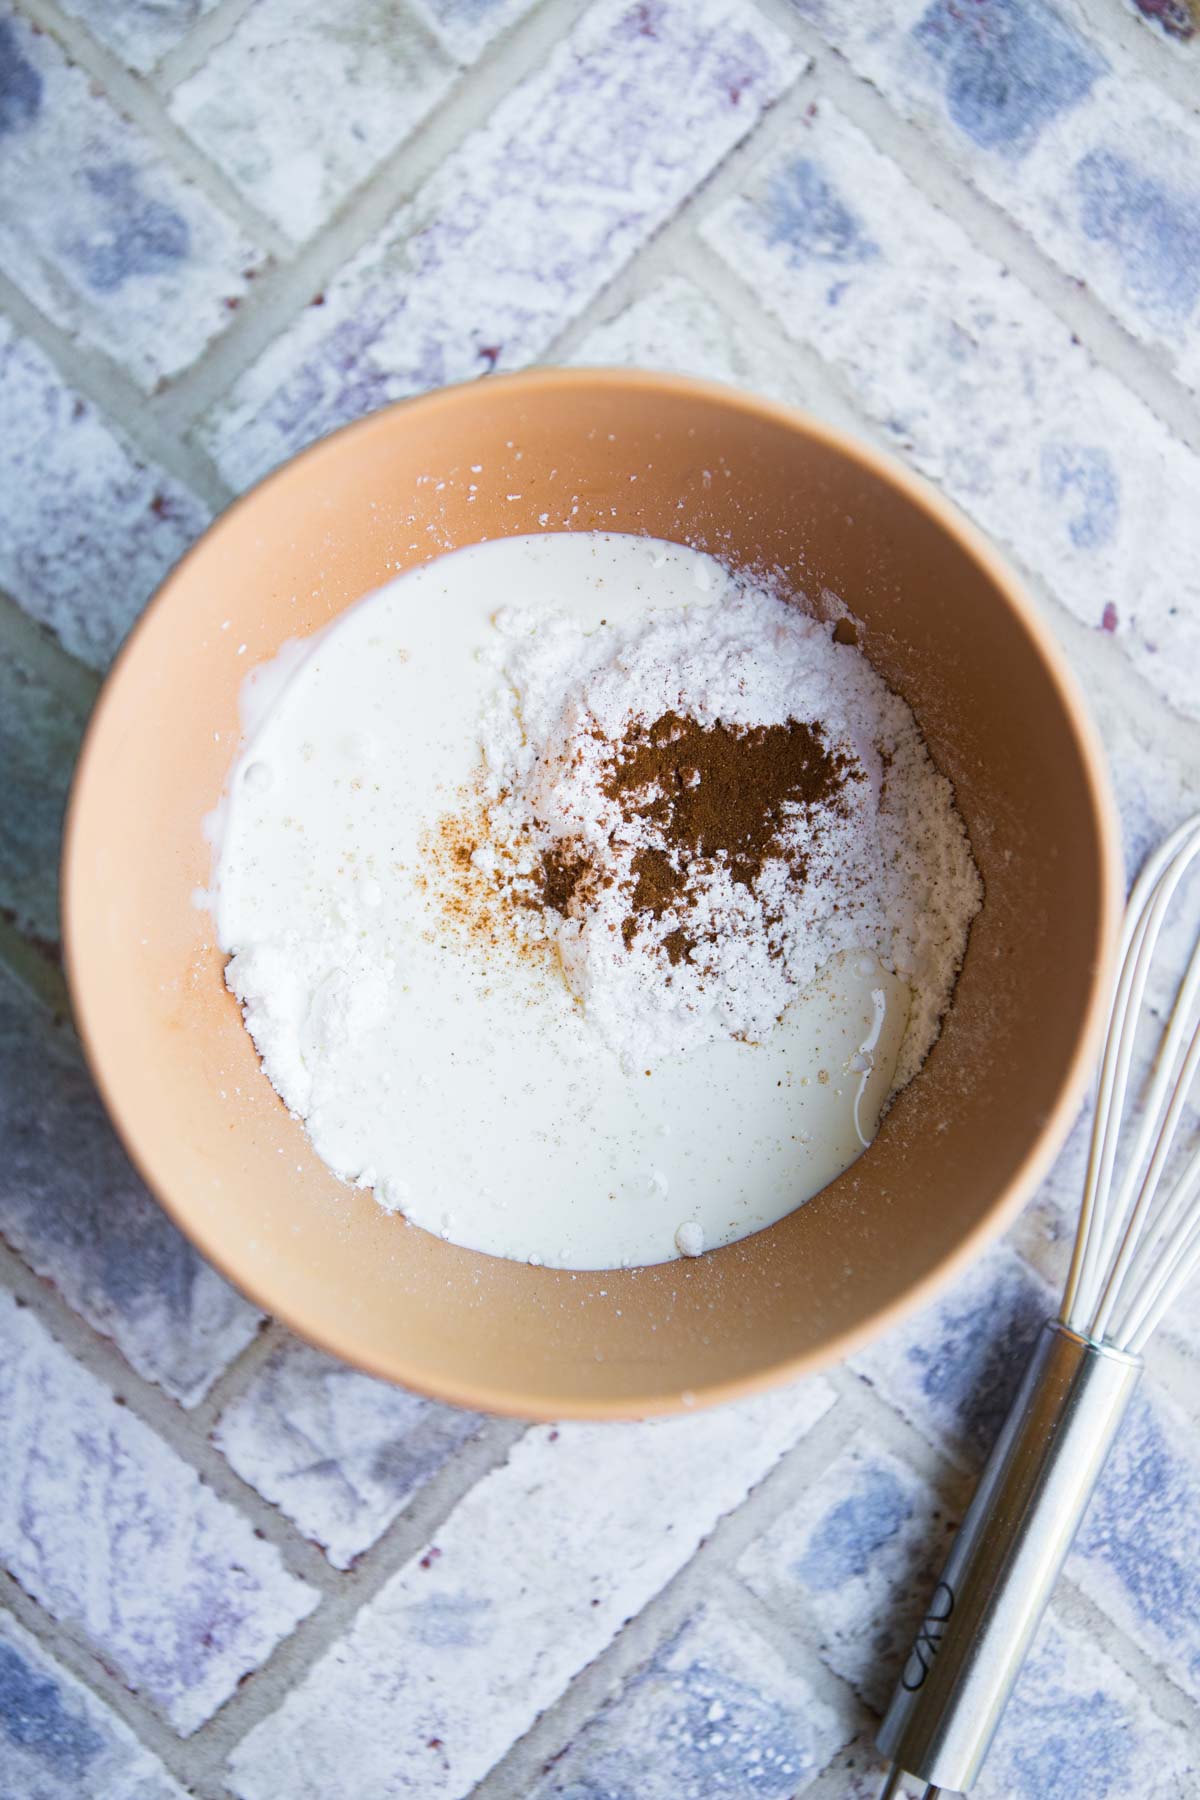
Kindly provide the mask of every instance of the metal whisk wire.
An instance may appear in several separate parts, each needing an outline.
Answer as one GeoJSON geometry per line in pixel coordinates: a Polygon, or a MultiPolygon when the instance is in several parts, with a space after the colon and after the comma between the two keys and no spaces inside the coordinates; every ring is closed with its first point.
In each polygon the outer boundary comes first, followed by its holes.
{"type": "Polygon", "coordinates": [[[1128,1108],[1138,1029],[1151,968],[1171,903],[1190,866],[1200,860],[1200,814],[1179,828],[1147,861],[1132,892],[1122,932],[1120,969],[1102,1061],[1080,1220],[1060,1313],[1045,1326],[949,1555],[876,1742],[892,1762],[887,1794],[898,1792],[904,1769],[929,1784],[925,1797],[973,1786],[1054,1585],[1142,1373],[1141,1351],[1164,1314],[1200,1268],[1200,1141],[1174,1156],[1200,1066],[1200,933],[1178,990],[1142,1100],[1128,1108]],[[1118,1180],[1115,1176],[1121,1144],[1130,1145],[1118,1180]]]}
{"type": "Polygon", "coordinates": [[[1122,938],[1122,964],[1101,1071],[1090,1155],[1077,1237],[1060,1316],[1064,1324],[1091,1339],[1137,1353],[1200,1262],[1200,1149],[1192,1154],[1173,1185],[1162,1191],[1162,1180],[1200,1063],[1200,1022],[1191,1027],[1200,986],[1200,940],[1195,948],[1172,1010],[1122,1179],[1114,1190],[1113,1173],[1125,1110],[1131,1062],[1148,976],[1170,903],[1189,866],[1200,856],[1200,818],[1181,826],[1148,862],[1132,892],[1122,938]]]}

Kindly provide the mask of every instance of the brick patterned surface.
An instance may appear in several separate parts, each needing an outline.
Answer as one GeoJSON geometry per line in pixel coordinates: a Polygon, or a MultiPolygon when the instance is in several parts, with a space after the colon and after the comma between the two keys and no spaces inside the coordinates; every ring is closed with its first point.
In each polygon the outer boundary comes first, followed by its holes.
{"type": "Polygon", "coordinates": [[[318,1594],[283,1568],[277,1549],[258,1541],[248,1523],[204,1486],[192,1468],[52,1339],[33,1314],[0,1295],[0,1460],[10,1473],[0,1497],[0,1557],[22,1587],[58,1619],[80,1625],[130,1686],[153,1700],[183,1734],[197,1728],[317,1602],[318,1594]]]}
{"type": "Polygon", "coordinates": [[[694,284],[678,277],[667,279],[642,298],[588,332],[569,360],[582,366],[630,365],[664,369],[743,386],[795,404],[806,404],[804,384],[790,368],[733,322],[694,284]]]}
{"type": "Polygon", "coordinates": [[[700,0],[689,8],[600,0],[547,62],[512,93],[323,295],[238,383],[207,438],[226,477],[240,486],[324,432],[386,401],[498,367],[517,367],[536,356],[747,131],[800,65],[780,33],[745,1],[700,0]]]}
{"type": "Polygon", "coordinates": [[[60,835],[69,779],[90,706],[90,684],[86,681],[56,681],[50,662],[22,630],[20,642],[0,640],[0,763],[6,774],[0,794],[0,915],[11,919],[22,930],[47,944],[58,936],[57,882],[60,835]]]}
{"type": "MultiPolygon", "coordinates": [[[[1200,267],[1200,56],[1183,0],[436,0],[295,0],[0,0],[0,316],[0,513],[0,957],[54,997],[58,831],[69,773],[97,680],[160,578],[207,524],[211,506],[334,425],[396,396],[544,358],[666,366],[736,383],[812,409],[890,449],[947,492],[1030,573],[1089,695],[1110,755],[1130,867],[1200,799],[1200,267]]],[[[874,1729],[931,1575],[1063,1276],[1086,1151],[1086,1117],[1014,1231],[935,1305],[835,1375],[729,1412],[643,1427],[536,1429],[515,1441],[478,1421],[350,1373],[264,1322],[177,1234],[136,1178],[105,1120],[68,1031],[0,967],[0,1783],[4,1800],[326,1800],[341,1793],[621,1800],[749,1795],[876,1800],[874,1729]]],[[[1200,1505],[1200,1282],[1152,1345],[1146,1382],[976,1791],[980,1800],[1200,1800],[1200,1600],[1192,1551],[1200,1505]]],[[[1192,942],[1185,919],[1171,926],[1150,1002],[1160,1015],[1192,942]]]]}
{"type": "Polygon", "coordinates": [[[184,1792],[141,1744],[132,1731],[80,1683],[63,1670],[11,1616],[0,1613],[0,1789],[12,1800],[80,1800],[81,1795],[103,1796],[105,1800],[184,1800],[184,1792]]]}
{"type": "Polygon", "coordinates": [[[330,30],[329,8],[316,0],[256,0],[226,40],[172,96],[171,113],[198,143],[225,168],[242,191],[296,240],[310,237],[339,203],[430,111],[452,81],[455,67],[419,27],[405,23],[389,0],[360,0],[338,8],[336,29],[330,30]]]}
{"type": "Polygon", "coordinates": [[[966,177],[1011,214],[1064,269],[1094,289],[1131,331],[1162,347],[1193,386],[1200,382],[1200,119],[1174,103],[1126,56],[1113,36],[1102,42],[1073,0],[977,0],[967,8],[951,0],[858,0],[848,9],[820,0],[793,0],[800,12],[826,31],[840,52],[903,114],[919,123],[966,177]]]}
{"type": "Polygon", "coordinates": [[[103,668],[158,583],[207,523],[206,509],[183,485],[141,460],[97,408],[63,381],[46,355],[0,318],[0,487],[4,494],[4,530],[0,545],[0,584],[76,658],[103,668]]]}
{"type": "Polygon", "coordinates": [[[135,1369],[187,1404],[198,1401],[221,1371],[253,1338],[261,1318],[196,1253],[145,1190],[117,1142],[69,1034],[51,1025],[11,979],[0,972],[0,1127],[6,1152],[0,1166],[0,1234],[100,1333],[113,1339],[135,1369]]]}
{"type": "Polygon", "coordinates": [[[336,1567],[346,1568],[373,1543],[419,1489],[481,1425],[477,1415],[433,1404],[357,1373],[293,1339],[275,1350],[250,1385],[221,1416],[214,1439],[236,1471],[320,1545],[336,1567]]]}
{"type": "Polygon", "coordinates": [[[1067,328],[995,260],[977,252],[959,225],[922,197],[903,173],[833,108],[821,102],[817,112],[755,170],[746,192],[720,208],[704,227],[708,240],[758,291],[787,331],[841,367],[890,446],[903,452],[1021,557],[1088,626],[1110,631],[1135,666],[1180,708],[1200,717],[1200,511],[1192,501],[1200,481],[1200,462],[1119,383],[1100,369],[1067,328]]]}
{"type": "Polygon", "coordinates": [[[823,1644],[827,1663],[878,1711],[884,1710],[897,1667],[903,1662],[925,1608],[957,1518],[932,1487],[910,1467],[860,1434],[811,1481],[801,1498],[747,1549],[737,1567],[750,1589],[785,1619],[799,1612],[810,1616],[823,1644]]]}
{"type": "Polygon", "coordinates": [[[131,67],[143,71],[149,70],[170,50],[182,41],[198,21],[218,4],[218,0],[123,0],[116,6],[109,0],[65,0],[63,11],[84,22],[94,38],[131,67]]]}
{"type": "Polygon", "coordinates": [[[336,1782],[347,1730],[372,1738],[371,1722],[384,1707],[390,1725],[362,1749],[358,1778],[376,1793],[465,1794],[571,1679],[684,1563],[723,1513],[734,1507],[833,1402],[830,1390],[816,1380],[789,1393],[697,1417],[639,1426],[539,1428],[527,1434],[500,1469],[484,1479],[450,1517],[433,1542],[360,1611],[354,1626],[278,1712],[250,1735],[233,1758],[233,1790],[248,1800],[286,1791],[296,1800],[320,1800],[336,1782]]]}
{"type": "Polygon", "coordinates": [[[78,68],[67,62],[48,33],[35,31],[6,7],[0,10],[0,65],[4,72],[2,129],[6,176],[0,191],[0,267],[58,326],[128,366],[132,376],[147,387],[191,362],[229,321],[263,259],[249,238],[170,165],[150,139],[120,114],[78,68]]]}
{"type": "Polygon", "coordinates": [[[1141,1645],[1190,1693],[1200,1696],[1200,1577],[1194,1553],[1197,1510],[1200,1505],[1200,1446],[1186,1416],[1161,1393],[1142,1394],[1136,1401],[1067,1566],[1083,1590],[1092,1595],[1105,1610],[1127,1626],[1135,1621],[1141,1645]]]}
{"type": "Polygon", "coordinates": [[[636,1795],[639,1800],[711,1800],[724,1795],[761,1800],[791,1800],[847,1741],[849,1708],[832,1705],[762,1634],[717,1602],[703,1605],[627,1684],[618,1702],[597,1718],[533,1792],[529,1800],[599,1800],[608,1795],[636,1795]]]}
{"type": "Polygon", "coordinates": [[[1134,1793],[1158,1800],[1195,1792],[1200,1773],[1195,1738],[1165,1723],[1133,1682],[1096,1643],[1090,1631],[1068,1627],[1052,1614],[1042,1627],[1016,1689],[983,1776],[974,1791],[979,1800],[1074,1800],[1084,1794],[1095,1800],[1123,1800],[1134,1793]]]}

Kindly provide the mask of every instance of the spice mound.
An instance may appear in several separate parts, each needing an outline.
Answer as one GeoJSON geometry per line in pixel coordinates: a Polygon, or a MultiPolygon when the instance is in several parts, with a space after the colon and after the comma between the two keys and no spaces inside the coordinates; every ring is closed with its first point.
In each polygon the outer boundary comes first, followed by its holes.
{"type": "Polygon", "coordinates": [[[833,956],[852,949],[872,953],[907,982],[914,996],[895,1086],[909,1081],[937,1036],[982,893],[950,784],[933,766],[910,709],[878,676],[857,646],[776,593],[739,578],[712,602],[654,611],[590,631],[564,616],[511,607],[497,615],[497,696],[484,723],[479,787],[431,838],[445,914],[470,933],[556,957],[584,1013],[627,1069],[643,1068],[721,1036],[759,1043],[833,956]]]}

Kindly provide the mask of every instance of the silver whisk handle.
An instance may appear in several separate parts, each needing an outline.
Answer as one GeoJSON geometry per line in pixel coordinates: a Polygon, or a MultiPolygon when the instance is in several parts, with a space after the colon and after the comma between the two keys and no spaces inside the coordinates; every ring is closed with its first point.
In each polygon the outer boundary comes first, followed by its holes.
{"type": "Polygon", "coordinates": [[[901,1769],[943,1790],[965,1793],[976,1780],[1003,1711],[1141,1373],[1141,1359],[1082,1337],[1055,1320],[1045,1324],[1020,1387],[953,1545],[877,1738],[878,1748],[901,1769]]]}

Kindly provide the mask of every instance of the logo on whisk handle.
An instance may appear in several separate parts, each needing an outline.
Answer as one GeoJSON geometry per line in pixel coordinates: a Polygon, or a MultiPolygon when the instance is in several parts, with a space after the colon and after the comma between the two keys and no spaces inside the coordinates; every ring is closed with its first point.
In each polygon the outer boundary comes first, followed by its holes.
{"type": "Polygon", "coordinates": [[[927,1612],[901,1676],[901,1685],[907,1692],[916,1692],[923,1684],[931,1668],[944,1633],[944,1629],[954,1610],[955,1596],[952,1587],[943,1579],[935,1587],[927,1612]]]}

